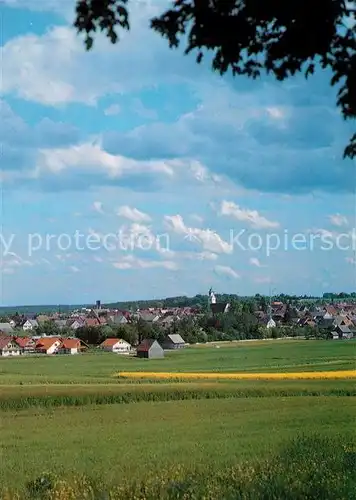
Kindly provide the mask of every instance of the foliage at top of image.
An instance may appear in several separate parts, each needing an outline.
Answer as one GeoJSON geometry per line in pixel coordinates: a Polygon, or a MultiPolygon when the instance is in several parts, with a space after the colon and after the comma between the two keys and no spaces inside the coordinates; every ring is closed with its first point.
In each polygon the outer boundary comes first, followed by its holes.
{"type": "MultiPolygon", "coordinates": [[[[356,2],[343,0],[302,0],[291,2],[271,0],[175,0],[171,8],[151,20],[151,28],[168,41],[170,48],[178,48],[182,40],[186,41],[185,55],[195,51],[197,62],[201,63],[206,51],[213,51],[212,68],[222,75],[230,71],[234,75],[245,75],[254,80],[264,74],[271,74],[280,82],[298,73],[303,73],[306,78],[314,73],[317,68],[328,69],[331,75],[331,86],[338,84],[337,103],[345,120],[356,118],[356,25],[355,20],[356,2]]],[[[93,47],[95,32],[103,31],[113,44],[120,40],[117,29],[130,30],[128,0],[77,0],[75,26],[78,32],[85,34],[85,45],[88,50],[93,47]]],[[[356,132],[343,152],[345,157],[354,158],[356,154],[356,132]]]]}

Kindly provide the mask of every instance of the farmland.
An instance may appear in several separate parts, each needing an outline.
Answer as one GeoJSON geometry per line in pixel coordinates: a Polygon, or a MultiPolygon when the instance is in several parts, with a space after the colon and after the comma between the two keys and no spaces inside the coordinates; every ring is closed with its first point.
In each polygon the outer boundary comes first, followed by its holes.
{"type": "Polygon", "coordinates": [[[94,353],[81,356],[49,357],[42,356],[34,358],[26,357],[2,360],[0,366],[0,384],[73,384],[112,383],[114,374],[121,371],[198,372],[281,372],[355,370],[356,342],[329,342],[293,340],[279,341],[235,342],[224,344],[204,345],[191,347],[179,352],[169,352],[163,360],[144,360],[114,356],[110,353],[94,353]]]}
{"type": "Polygon", "coordinates": [[[290,439],[302,433],[310,436],[314,433],[350,443],[354,436],[354,421],[356,409],[356,393],[355,380],[242,380],[213,381],[197,380],[180,382],[167,380],[157,381],[115,378],[114,374],[121,371],[247,373],[355,370],[355,342],[293,341],[222,343],[218,349],[211,345],[194,346],[179,352],[171,352],[162,360],[141,360],[109,354],[90,353],[81,356],[27,357],[0,360],[0,411],[2,438],[1,443],[3,460],[0,475],[1,484],[22,489],[27,481],[49,470],[65,478],[79,472],[99,479],[107,485],[116,484],[121,476],[129,481],[144,476],[154,477],[160,471],[182,467],[188,470],[210,467],[219,470],[247,461],[266,458],[278,450],[290,439]]]}

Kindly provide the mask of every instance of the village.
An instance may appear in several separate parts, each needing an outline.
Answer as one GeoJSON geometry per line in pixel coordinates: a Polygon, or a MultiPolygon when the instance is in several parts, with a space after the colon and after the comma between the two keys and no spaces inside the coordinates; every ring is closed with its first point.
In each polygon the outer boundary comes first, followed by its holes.
{"type": "Polygon", "coordinates": [[[210,290],[208,296],[208,306],[206,312],[197,307],[150,308],[133,311],[104,308],[98,300],[94,307],[74,310],[68,315],[58,312],[49,315],[41,314],[13,315],[0,323],[0,353],[1,357],[28,355],[78,354],[94,349],[100,352],[110,352],[123,355],[133,355],[144,358],[163,357],[166,350],[180,349],[189,344],[212,341],[289,337],[320,338],[339,340],[350,340],[356,336],[356,307],[355,303],[342,302],[318,306],[292,305],[278,301],[270,302],[266,307],[253,305],[249,302],[240,304],[240,313],[236,312],[236,304],[216,300],[214,292],[210,290]]]}

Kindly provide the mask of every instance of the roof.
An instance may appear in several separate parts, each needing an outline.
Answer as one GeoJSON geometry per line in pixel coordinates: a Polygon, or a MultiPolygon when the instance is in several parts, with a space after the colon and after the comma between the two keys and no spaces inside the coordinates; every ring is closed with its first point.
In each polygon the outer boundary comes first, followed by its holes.
{"type": "Polygon", "coordinates": [[[117,344],[117,343],[121,341],[121,339],[117,338],[107,338],[99,345],[102,347],[112,347],[117,344]]]}
{"type": "Polygon", "coordinates": [[[100,325],[100,321],[96,318],[86,318],[85,321],[86,326],[98,326],[100,325]]]}
{"type": "Polygon", "coordinates": [[[12,341],[12,337],[11,336],[3,335],[4,336],[0,336],[0,349],[2,349],[6,347],[9,343],[10,342],[12,341]]]}
{"type": "Polygon", "coordinates": [[[26,319],[25,323],[27,322],[31,324],[33,326],[38,326],[38,324],[37,320],[32,318],[27,318],[29,319],[26,319]]]}
{"type": "Polygon", "coordinates": [[[333,326],[334,322],[333,318],[325,318],[320,321],[318,325],[321,328],[329,328],[333,326]]]}
{"type": "Polygon", "coordinates": [[[0,323],[0,331],[2,331],[6,333],[7,332],[11,332],[13,331],[13,327],[7,322],[2,322],[4,323],[0,323]]]}
{"type": "Polygon", "coordinates": [[[167,338],[173,342],[171,343],[178,344],[185,344],[185,342],[183,338],[182,338],[180,334],[170,334],[166,337],[169,337],[167,338]]]}
{"type": "Polygon", "coordinates": [[[147,352],[151,349],[152,345],[156,342],[159,343],[154,339],[144,339],[139,345],[137,348],[137,352],[147,352]]]}
{"type": "Polygon", "coordinates": [[[351,333],[351,332],[348,326],[338,325],[337,328],[343,333],[351,333]]]}
{"type": "Polygon", "coordinates": [[[156,313],[146,312],[140,312],[138,317],[144,321],[148,322],[153,321],[160,316],[156,313]]]}
{"type": "Polygon", "coordinates": [[[79,348],[81,344],[80,340],[76,338],[67,338],[62,340],[62,345],[61,347],[65,349],[79,348]]]}
{"type": "Polygon", "coordinates": [[[67,325],[67,321],[64,319],[55,319],[54,322],[55,325],[59,327],[65,327],[67,325]]]}
{"type": "Polygon", "coordinates": [[[30,337],[15,337],[14,339],[17,344],[22,348],[24,348],[28,346],[30,344],[34,342],[32,338],[30,337]]]}
{"type": "Polygon", "coordinates": [[[214,314],[226,312],[229,307],[229,304],[224,302],[220,302],[222,303],[214,303],[210,305],[211,309],[214,314]]]}
{"type": "Polygon", "coordinates": [[[50,348],[56,341],[60,341],[62,340],[58,337],[41,337],[36,343],[36,348],[46,349],[46,350],[50,348]]]}

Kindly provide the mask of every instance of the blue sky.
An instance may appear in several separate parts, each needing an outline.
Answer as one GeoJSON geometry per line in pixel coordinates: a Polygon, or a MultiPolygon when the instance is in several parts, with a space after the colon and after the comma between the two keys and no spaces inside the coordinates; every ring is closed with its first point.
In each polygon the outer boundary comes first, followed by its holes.
{"type": "Polygon", "coordinates": [[[272,286],[277,292],[319,295],[326,291],[355,291],[355,283],[355,162],[342,159],[343,149],[352,132],[352,126],[344,122],[335,106],[336,90],[329,87],[329,75],[321,71],[308,81],[298,76],[282,84],[266,78],[258,81],[214,75],[207,64],[198,66],[193,57],[184,56],[180,50],[171,51],[160,37],[149,30],[149,19],[164,9],[163,1],[135,2],[131,7],[132,29],[116,47],[98,36],[93,52],[85,53],[82,41],[71,27],[75,4],[71,1],[4,0],[0,6],[2,75],[0,142],[2,146],[1,171],[1,276],[0,303],[4,305],[109,301],[206,293],[211,286],[218,292],[247,294],[268,293],[272,286]]]}

